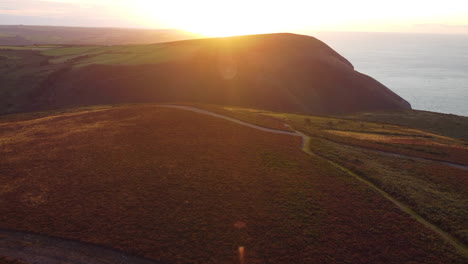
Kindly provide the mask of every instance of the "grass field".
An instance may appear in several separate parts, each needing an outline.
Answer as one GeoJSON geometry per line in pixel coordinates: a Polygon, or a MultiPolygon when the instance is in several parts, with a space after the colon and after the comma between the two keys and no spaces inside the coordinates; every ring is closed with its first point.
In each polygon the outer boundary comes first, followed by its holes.
{"type": "Polygon", "coordinates": [[[0,83],[2,84],[0,90],[0,115],[17,111],[24,111],[38,100],[37,96],[33,96],[37,93],[43,91],[41,86],[51,75],[62,67],[62,65],[52,65],[48,62],[48,58],[33,50],[4,50],[0,49],[0,83]]]}
{"type": "MultiPolygon", "coordinates": [[[[283,126],[282,123],[288,123],[298,129],[314,137],[319,137],[342,144],[404,154],[424,158],[449,161],[468,165],[468,142],[462,139],[419,129],[413,127],[408,127],[401,125],[394,125],[386,123],[371,122],[363,120],[345,119],[334,117],[305,115],[301,114],[291,114],[275,113],[268,111],[236,107],[214,106],[190,104],[209,110],[224,114],[250,122],[269,127],[278,127],[283,126]],[[265,121],[265,117],[272,119],[273,124],[269,124],[269,121],[265,121]]],[[[459,123],[468,123],[468,118],[459,117],[459,123]]]]}
{"type": "Polygon", "coordinates": [[[197,50],[199,47],[188,45],[179,44],[177,45],[156,44],[154,45],[136,45],[114,46],[79,46],[61,47],[54,49],[49,49],[42,52],[43,55],[53,57],[51,60],[52,63],[65,63],[77,58],[82,58],[77,62],[73,64],[77,67],[81,67],[93,64],[120,65],[156,64],[167,61],[174,60],[188,56],[197,50]]]}
{"type": "Polygon", "coordinates": [[[340,144],[321,139],[313,139],[313,146],[316,152],[321,154],[327,158],[341,164],[369,180],[395,197],[409,205],[422,216],[467,244],[468,238],[466,219],[468,212],[466,191],[468,187],[467,171],[432,162],[416,161],[410,159],[393,157],[340,144]]]}
{"type": "Polygon", "coordinates": [[[466,117],[457,116],[455,115],[445,114],[423,111],[409,111],[362,113],[345,117],[348,118],[384,123],[394,124],[429,131],[438,134],[461,139],[468,140],[468,122],[466,117]]]}
{"type": "Polygon", "coordinates": [[[21,46],[6,46],[0,45],[0,50],[25,50],[40,51],[44,51],[52,49],[60,48],[60,46],[42,45],[21,46]]]}
{"type": "MultiPolygon", "coordinates": [[[[415,128],[383,123],[368,122],[361,120],[352,120],[329,117],[322,117],[291,114],[277,114],[272,116],[283,118],[292,124],[297,128],[302,130],[313,136],[320,137],[340,143],[350,145],[403,154],[431,159],[448,161],[468,165],[468,144],[465,140],[441,135],[415,128]]],[[[466,122],[468,118],[460,118],[466,122]]]]}
{"type": "Polygon", "coordinates": [[[426,131],[402,126],[356,120],[346,120],[328,117],[270,113],[266,111],[252,110],[230,107],[230,113],[222,106],[211,106],[210,108],[223,109],[225,114],[251,122],[262,123],[248,117],[254,115],[272,115],[313,137],[311,147],[313,151],[352,170],[412,207],[415,211],[466,243],[468,243],[468,237],[466,219],[468,215],[468,208],[466,204],[468,183],[465,170],[450,167],[446,165],[427,161],[412,160],[407,158],[392,157],[362,148],[368,148],[410,154],[416,157],[422,157],[435,158],[467,164],[468,160],[467,141],[435,134],[426,131]],[[410,139],[403,142],[395,139],[410,139]]]}
{"type": "Polygon", "coordinates": [[[262,132],[226,121],[181,110],[163,109],[148,105],[138,106],[106,107],[41,116],[36,118],[16,116],[0,122],[0,152],[3,157],[0,161],[0,227],[29,231],[104,245],[170,263],[236,263],[237,246],[246,246],[247,263],[463,263],[463,259],[431,232],[375,192],[324,161],[307,155],[300,150],[300,138],[262,132]]]}
{"type": "Polygon", "coordinates": [[[63,46],[64,47],[60,47],[53,49],[48,50],[42,52],[43,55],[56,57],[59,56],[64,56],[88,53],[102,47],[103,46],[73,46],[69,47],[63,46]]]}
{"type": "Polygon", "coordinates": [[[192,45],[185,45],[183,43],[168,45],[164,44],[144,45],[103,46],[67,46],[59,45],[55,46],[51,45],[12,46],[0,46],[0,50],[21,51],[39,51],[41,55],[50,57],[50,63],[61,64],[70,63],[77,67],[81,67],[93,64],[120,65],[158,64],[159,63],[175,60],[189,56],[200,48],[192,45]]]}
{"type": "Polygon", "coordinates": [[[269,128],[288,131],[292,131],[290,127],[285,126],[284,121],[278,118],[274,118],[268,115],[262,113],[272,113],[268,111],[264,111],[256,109],[251,109],[235,107],[213,105],[192,103],[175,103],[178,105],[183,105],[190,106],[207,110],[212,112],[231,117],[237,119],[264,127],[269,128]]]}

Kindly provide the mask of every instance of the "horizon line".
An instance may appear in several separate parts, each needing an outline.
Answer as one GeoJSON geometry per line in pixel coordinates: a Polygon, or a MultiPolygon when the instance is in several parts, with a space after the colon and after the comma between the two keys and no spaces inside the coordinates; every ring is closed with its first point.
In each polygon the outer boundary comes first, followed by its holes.
{"type": "MultiPolygon", "coordinates": [[[[266,34],[285,33],[297,34],[308,35],[314,33],[367,33],[384,34],[388,33],[393,34],[405,34],[412,35],[410,34],[427,35],[447,35],[468,36],[468,32],[466,33],[463,32],[459,33],[449,32],[445,33],[441,32],[419,32],[397,31],[369,31],[347,30],[318,30],[302,31],[297,31],[291,30],[293,31],[263,32],[248,34],[233,35],[233,36],[254,35],[266,34]]],[[[105,26],[91,26],[59,25],[35,24],[0,24],[0,27],[5,26],[26,26],[49,27],[78,28],[97,29],[120,29],[143,30],[173,30],[180,31],[197,35],[205,36],[201,34],[182,29],[174,28],[164,28],[142,27],[137,27],[105,26]]],[[[206,36],[207,37],[217,37],[215,36],[206,36]]]]}

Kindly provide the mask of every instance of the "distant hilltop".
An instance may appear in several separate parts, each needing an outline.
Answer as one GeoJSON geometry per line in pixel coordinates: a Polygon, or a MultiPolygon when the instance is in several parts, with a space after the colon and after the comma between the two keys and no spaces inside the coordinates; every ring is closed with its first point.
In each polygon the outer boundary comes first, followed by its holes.
{"type": "Polygon", "coordinates": [[[199,36],[185,31],[173,29],[136,29],[114,28],[99,28],[77,27],[38,26],[20,25],[0,25],[0,45],[24,45],[47,44],[104,45],[145,44],[174,41],[188,39],[198,38],[199,36]]]}
{"type": "MultiPolygon", "coordinates": [[[[149,45],[74,47],[53,47],[24,56],[37,56],[36,61],[22,67],[18,76],[26,72],[25,68],[34,67],[34,72],[40,67],[43,75],[34,74],[34,80],[25,75],[21,79],[29,82],[14,82],[8,87],[15,87],[17,83],[23,85],[29,92],[19,100],[11,99],[10,105],[17,106],[19,101],[28,106],[26,110],[100,104],[155,102],[192,102],[240,106],[266,109],[285,112],[298,112],[318,114],[341,114],[364,111],[412,109],[410,104],[382,84],[370,77],[356,71],[351,63],[324,43],[314,37],[284,33],[219,38],[187,40],[149,45]]],[[[15,56],[23,55],[17,50],[15,56]]],[[[16,111],[25,111],[19,107],[16,111]]]]}

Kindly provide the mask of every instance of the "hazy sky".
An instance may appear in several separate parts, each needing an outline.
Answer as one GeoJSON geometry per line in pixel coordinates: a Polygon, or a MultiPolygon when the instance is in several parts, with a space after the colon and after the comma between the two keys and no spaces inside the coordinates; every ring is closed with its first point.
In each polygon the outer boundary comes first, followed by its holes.
{"type": "Polygon", "coordinates": [[[152,0],[0,0],[0,24],[29,24],[75,26],[118,27],[176,28],[209,35],[224,35],[271,32],[294,32],[303,33],[317,31],[384,31],[468,34],[468,0],[393,0],[389,1],[367,0],[309,0],[305,1],[293,0],[284,1],[264,0],[236,0],[232,1],[212,0],[170,0],[164,1],[152,0]]]}

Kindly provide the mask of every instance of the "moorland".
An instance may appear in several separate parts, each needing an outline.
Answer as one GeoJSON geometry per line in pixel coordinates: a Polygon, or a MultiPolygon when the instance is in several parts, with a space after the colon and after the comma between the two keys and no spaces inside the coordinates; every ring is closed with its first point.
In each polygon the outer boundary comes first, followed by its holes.
{"type": "Polygon", "coordinates": [[[146,45],[71,45],[55,44],[0,46],[0,225],[0,263],[60,263],[73,260],[77,263],[109,263],[102,253],[112,249],[126,259],[139,257],[134,263],[239,263],[238,250],[243,247],[247,263],[465,263],[468,256],[467,216],[468,118],[411,109],[409,103],[372,78],[356,71],[350,62],[315,38],[289,34],[273,34],[230,38],[190,40],[146,45]]]}

